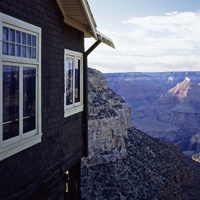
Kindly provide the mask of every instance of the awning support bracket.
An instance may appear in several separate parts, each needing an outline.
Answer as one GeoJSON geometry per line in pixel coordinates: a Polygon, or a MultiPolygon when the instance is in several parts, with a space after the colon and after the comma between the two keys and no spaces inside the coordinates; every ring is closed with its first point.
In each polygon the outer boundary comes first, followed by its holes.
{"type": "Polygon", "coordinates": [[[99,45],[102,41],[98,40],[84,53],[86,57],[99,45]]]}

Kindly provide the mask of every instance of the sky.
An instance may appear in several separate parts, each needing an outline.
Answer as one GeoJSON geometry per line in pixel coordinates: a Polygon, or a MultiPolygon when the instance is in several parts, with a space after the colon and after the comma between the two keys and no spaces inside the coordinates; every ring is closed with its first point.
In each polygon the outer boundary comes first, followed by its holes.
{"type": "MultiPolygon", "coordinates": [[[[115,49],[112,48],[104,44],[100,44],[88,57],[88,63],[89,67],[97,69],[104,73],[115,72],[142,72],[185,71],[200,71],[200,0],[88,0],[94,18],[97,25],[97,29],[105,35],[112,39],[115,45],[115,49]]],[[[86,39],[86,50],[96,41],[93,39],[86,39]]]]}

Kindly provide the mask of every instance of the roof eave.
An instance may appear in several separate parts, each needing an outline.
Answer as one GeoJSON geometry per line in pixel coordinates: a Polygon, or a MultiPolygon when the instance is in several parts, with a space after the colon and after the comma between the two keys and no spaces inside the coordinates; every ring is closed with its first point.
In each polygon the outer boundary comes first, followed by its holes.
{"type": "Polygon", "coordinates": [[[87,18],[90,25],[91,31],[95,39],[97,39],[96,28],[97,27],[91,11],[88,3],[87,0],[80,0],[84,10],[87,18]]]}
{"type": "Polygon", "coordinates": [[[74,1],[60,0],[56,0],[60,9],[62,13],[64,18],[64,22],[68,25],[79,30],[84,33],[84,37],[88,38],[92,37],[108,45],[113,48],[115,48],[114,44],[111,39],[104,35],[98,31],[97,30],[97,26],[92,13],[90,9],[90,7],[87,1],[88,0],[76,0],[77,2],[74,1]],[[81,8],[80,13],[83,15],[83,19],[78,18],[73,16],[72,13],[68,12],[69,7],[67,7],[72,5],[72,4],[76,5],[78,10],[79,9],[81,8]],[[78,2],[81,4],[75,4],[78,2]]]}
{"type": "Polygon", "coordinates": [[[82,23],[81,22],[74,19],[69,16],[64,8],[61,0],[56,0],[60,9],[62,13],[64,18],[64,22],[72,27],[77,29],[83,32],[84,33],[84,37],[95,37],[93,38],[97,39],[96,30],[96,24],[92,14],[88,2],[87,4],[87,0],[80,0],[80,5],[82,6],[86,19],[87,17],[88,24],[86,25],[82,23]]]}

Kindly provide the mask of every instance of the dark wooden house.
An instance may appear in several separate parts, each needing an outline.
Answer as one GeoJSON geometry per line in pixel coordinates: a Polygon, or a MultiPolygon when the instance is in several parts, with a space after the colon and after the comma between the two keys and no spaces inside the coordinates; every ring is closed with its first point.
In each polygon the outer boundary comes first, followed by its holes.
{"type": "Polygon", "coordinates": [[[113,47],[112,41],[97,31],[95,22],[89,6],[87,0],[0,0],[0,114],[0,200],[8,199],[29,200],[46,199],[51,200],[56,199],[80,199],[80,168],[81,158],[88,155],[87,116],[87,57],[96,47],[99,43],[103,42],[113,47]],[[92,37],[97,40],[86,52],[84,46],[84,37],[92,37]]]}

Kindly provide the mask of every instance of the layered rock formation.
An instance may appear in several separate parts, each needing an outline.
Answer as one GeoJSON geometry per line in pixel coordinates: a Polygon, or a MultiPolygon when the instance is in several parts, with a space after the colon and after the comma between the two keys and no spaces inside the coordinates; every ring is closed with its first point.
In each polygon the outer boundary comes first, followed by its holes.
{"type": "Polygon", "coordinates": [[[184,81],[178,84],[173,88],[169,90],[165,96],[165,97],[162,98],[168,97],[169,98],[165,99],[165,103],[167,103],[167,101],[170,97],[174,99],[172,106],[174,106],[172,108],[165,113],[163,113],[160,119],[163,121],[169,122],[176,125],[181,126],[187,127],[198,128],[200,127],[200,84],[195,84],[191,82],[189,78],[186,78],[184,81]]]}
{"type": "Polygon", "coordinates": [[[128,73],[129,77],[124,86],[122,79],[128,74],[106,74],[109,86],[115,91],[123,95],[123,97],[132,108],[132,122],[133,126],[152,136],[177,144],[184,153],[191,156],[194,153],[199,153],[197,152],[192,152],[189,147],[190,138],[194,135],[200,133],[200,72],[174,72],[170,73],[128,73]],[[124,87],[129,86],[126,88],[124,93],[124,87]],[[129,101],[131,96],[132,94],[131,101],[129,101]],[[138,102],[137,105],[133,102],[138,102]],[[142,100],[137,101],[138,98],[142,100]],[[131,86],[131,89],[128,87],[131,86]]]}
{"type": "Polygon", "coordinates": [[[109,162],[117,159],[122,158],[127,154],[124,140],[127,136],[127,128],[129,128],[131,124],[131,109],[120,96],[115,94],[112,90],[108,88],[106,80],[102,73],[96,70],[90,69],[88,71],[88,105],[89,119],[88,123],[89,135],[89,147],[90,153],[88,158],[83,160],[83,165],[91,165],[99,163],[109,162]]]}
{"type": "Polygon", "coordinates": [[[85,158],[82,163],[82,199],[89,200],[97,199],[100,200],[132,199],[137,200],[152,199],[159,200],[198,200],[200,195],[200,166],[197,162],[193,161],[179,152],[178,147],[151,137],[140,131],[134,128],[130,128],[130,109],[120,97],[107,87],[105,79],[99,71],[89,69],[89,133],[89,145],[90,153],[89,158],[85,158]]]}

